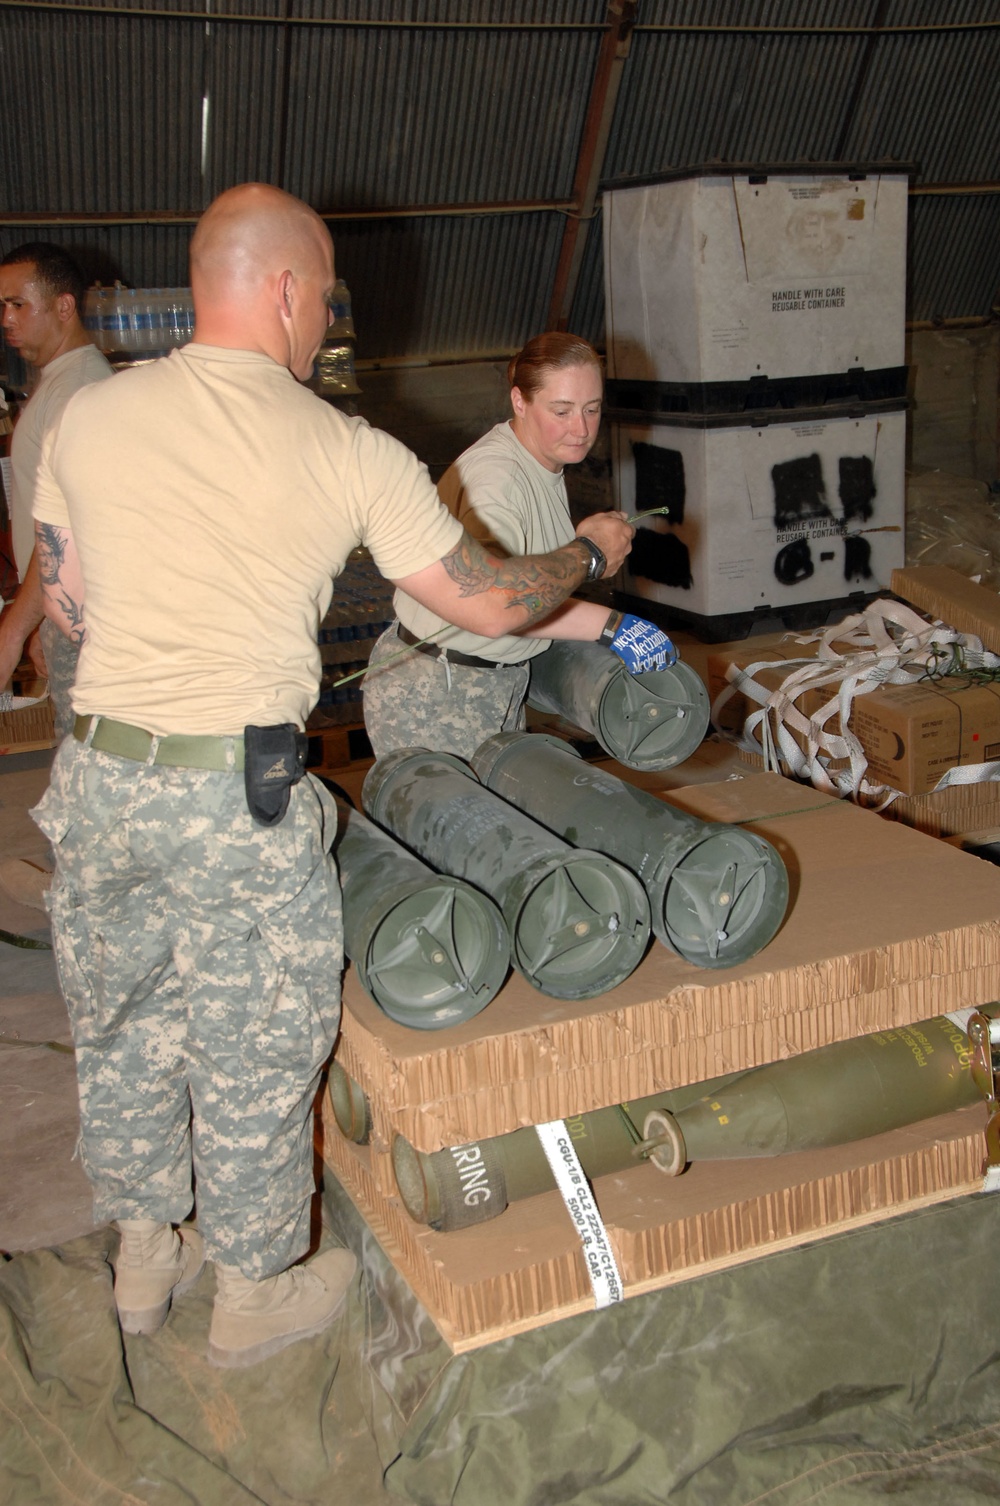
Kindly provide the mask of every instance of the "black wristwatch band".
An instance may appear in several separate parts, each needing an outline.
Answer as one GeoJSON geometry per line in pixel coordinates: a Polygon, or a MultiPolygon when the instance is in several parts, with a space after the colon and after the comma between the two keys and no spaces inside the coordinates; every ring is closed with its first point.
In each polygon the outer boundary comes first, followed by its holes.
{"type": "Polygon", "coordinates": [[[607,565],[607,559],[603,552],[591,539],[578,535],[579,541],[585,545],[591,556],[591,561],[588,567],[585,579],[589,582],[600,579],[605,572],[607,565]]]}
{"type": "Polygon", "coordinates": [[[610,645],[623,619],[623,614],[619,611],[612,611],[596,642],[605,646],[610,645]]]}

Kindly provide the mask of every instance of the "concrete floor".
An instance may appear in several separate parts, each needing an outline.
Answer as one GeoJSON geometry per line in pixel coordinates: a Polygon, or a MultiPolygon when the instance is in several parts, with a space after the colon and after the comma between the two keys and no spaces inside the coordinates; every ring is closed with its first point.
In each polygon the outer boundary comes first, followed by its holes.
{"type": "MultiPolygon", "coordinates": [[[[52,951],[23,949],[0,940],[0,1251],[10,1253],[57,1244],[94,1229],[89,1183],[74,1153],[79,1129],[74,1059],[70,1051],[52,1050],[49,1041],[71,1048],[69,1020],[59,991],[52,951]]],[[[52,751],[0,756],[0,856],[27,858],[49,867],[49,846],[28,813],[46,787],[52,751]]],[[[49,941],[48,919],[39,911],[17,904],[0,891],[0,930],[49,941]]]]}

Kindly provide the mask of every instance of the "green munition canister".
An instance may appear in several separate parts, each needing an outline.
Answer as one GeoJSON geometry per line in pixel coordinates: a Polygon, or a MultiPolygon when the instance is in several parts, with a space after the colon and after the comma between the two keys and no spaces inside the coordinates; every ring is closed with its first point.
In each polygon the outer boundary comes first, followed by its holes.
{"type": "MultiPolygon", "coordinates": [[[[566,1119],[566,1123],[584,1171],[589,1178],[624,1171],[648,1156],[659,1169],[677,1176],[690,1161],[777,1155],[847,1143],[983,1100],[971,1073],[972,1050],[964,1028],[947,1016],[822,1048],[789,1060],[566,1119]]],[[[552,1189],[554,1182],[535,1130],[530,1128],[425,1155],[397,1135],[392,1148],[393,1169],[401,1199],[413,1219],[445,1232],[497,1217],[509,1203],[552,1189]]]]}
{"type": "MultiPolygon", "coordinates": [[[[444,1233],[497,1217],[508,1204],[549,1190],[556,1184],[534,1127],[432,1153],[421,1153],[398,1134],[392,1144],[393,1170],[400,1196],[411,1217],[444,1233]]],[[[642,1124],[653,1110],[677,1110],[696,1098],[733,1080],[732,1076],[659,1093],[643,1099],[568,1118],[565,1123],[584,1172],[590,1178],[625,1170],[637,1164],[642,1155],[642,1124]]]]}
{"type": "Polygon", "coordinates": [[[653,930],[661,942],[695,965],[713,968],[730,967],[754,955],[772,939],[783,920],[788,900],[788,877],[783,861],[770,842],[737,826],[702,821],[584,761],[565,741],[546,734],[499,733],[480,745],[472,765],[484,785],[570,842],[606,853],[638,875],[649,895],[653,930]]]}
{"type": "Polygon", "coordinates": [[[367,1144],[370,1138],[372,1123],[368,1099],[361,1088],[336,1060],[330,1066],[328,1077],[328,1092],[336,1123],[342,1134],[356,1144],[367,1144]]]}
{"type": "Polygon", "coordinates": [[[342,883],[345,949],[367,994],[394,1022],[421,1029],[440,1029],[471,1018],[493,1000],[508,973],[510,949],[506,926],[496,905],[485,893],[456,877],[437,873],[362,814],[338,800],[339,828],[335,854],[342,883]]]}
{"type": "Polygon", "coordinates": [[[971,1071],[972,1049],[964,1027],[946,1015],[913,1025],[900,1027],[823,1047],[792,1059],[759,1068],[679,1109],[656,1107],[647,1114],[642,1129],[654,1164],[669,1174],[679,1174],[690,1161],[772,1156],[846,1143],[889,1131],[982,1100],[971,1071]]]}
{"type": "Polygon", "coordinates": [[[396,751],[379,760],[367,774],[362,792],[365,809],[379,823],[436,868],[463,879],[497,900],[508,927],[513,965],[540,991],[560,999],[591,998],[621,983],[641,960],[649,938],[649,907],[645,892],[633,874],[602,853],[575,849],[481,785],[466,764],[453,755],[412,749],[396,751]]]}
{"type": "Polygon", "coordinates": [[[532,659],[527,703],[536,710],[556,713],[592,735],[609,754],[627,767],[652,771],[669,769],[691,756],[705,737],[710,719],[710,703],[706,689],[697,674],[682,661],[662,670],[631,675],[617,656],[601,644],[555,640],[545,652],[532,659]]]}

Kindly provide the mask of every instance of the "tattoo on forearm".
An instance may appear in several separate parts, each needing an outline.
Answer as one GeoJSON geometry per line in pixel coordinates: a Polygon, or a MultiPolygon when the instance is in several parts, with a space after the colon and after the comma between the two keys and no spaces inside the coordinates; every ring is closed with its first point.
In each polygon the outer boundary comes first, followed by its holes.
{"type": "Polygon", "coordinates": [[[47,602],[58,607],[60,616],[58,625],[69,640],[78,646],[84,641],[85,631],[83,607],[68,591],[62,576],[66,555],[65,533],[53,525],[38,523],[36,531],[36,552],[41,583],[47,602]]]}
{"type": "Polygon", "coordinates": [[[54,586],[60,582],[60,575],[65,559],[65,540],[60,530],[52,525],[38,523],[36,530],[36,548],[41,582],[43,586],[54,586]]]}
{"type": "Polygon", "coordinates": [[[469,597],[497,589],[507,596],[507,608],[521,608],[527,615],[526,624],[543,619],[556,609],[585,577],[589,554],[585,546],[574,541],[551,554],[522,556],[499,560],[491,557],[477,541],[466,535],[442,561],[447,572],[459,587],[461,596],[469,597]]]}
{"type": "Polygon", "coordinates": [[[79,647],[83,643],[85,636],[85,629],[83,607],[77,603],[64,592],[57,600],[62,613],[63,621],[60,625],[62,630],[72,643],[79,647]]]}

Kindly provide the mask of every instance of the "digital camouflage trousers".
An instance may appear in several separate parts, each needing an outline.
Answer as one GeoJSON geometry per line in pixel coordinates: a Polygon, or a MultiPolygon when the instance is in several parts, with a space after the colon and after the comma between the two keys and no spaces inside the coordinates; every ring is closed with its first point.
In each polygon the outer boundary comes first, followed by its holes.
{"type": "Polygon", "coordinates": [[[95,1191],[95,1215],[102,1220],[142,1217],[177,1223],[191,1211],[193,1182],[199,1223],[210,1256],[256,1280],[284,1269],[308,1249],[311,1194],[314,1190],[312,1107],[321,1069],[332,1049],[339,1021],[342,950],[341,890],[328,849],[337,827],[330,796],[309,776],[292,789],[288,815],[273,829],[255,825],[247,811],[242,774],[160,767],[100,753],[68,737],[57,752],[49,788],[33,814],[56,852],[56,871],[50,899],[57,966],[75,1038],[81,1115],[81,1156],[95,1191]]]}
{"type": "Polygon", "coordinates": [[[487,738],[502,731],[519,731],[525,728],[524,704],[529,678],[528,666],[486,668],[457,664],[413,650],[408,652],[397,636],[395,623],[375,643],[364,683],[364,713],[366,729],[377,758],[399,748],[420,747],[453,754],[468,760],[487,738]]]}

